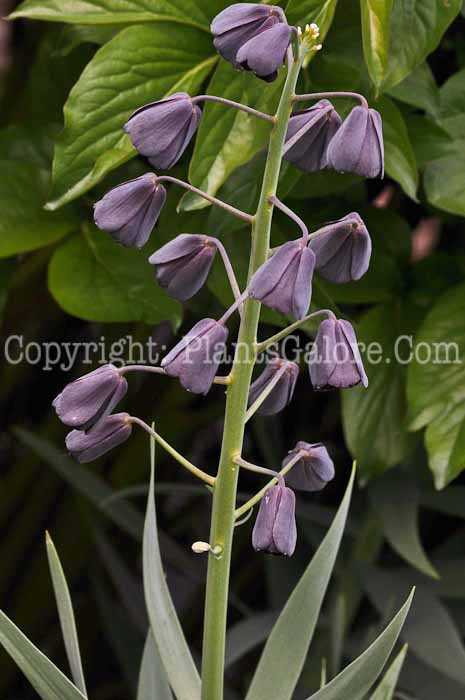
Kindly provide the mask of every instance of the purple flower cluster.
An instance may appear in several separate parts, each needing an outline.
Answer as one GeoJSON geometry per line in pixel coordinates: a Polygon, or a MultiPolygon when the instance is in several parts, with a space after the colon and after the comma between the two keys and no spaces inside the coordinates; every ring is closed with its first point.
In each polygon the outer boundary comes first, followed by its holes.
{"type": "MultiPolygon", "coordinates": [[[[158,284],[171,296],[183,303],[195,295],[206,282],[217,252],[221,254],[236,301],[220,320],[203,318],[166,355],[157,371],[178,379],[185,389],[199,395],[207,394],[214,382],[228,339],[227,319],[250,298],[301,322],[309,313],[314,270],[333,284],[359,280],[367,271],[371,255],[371,238],[360,215],[353,212],[311,233],[297,216],[272,196],[268,202],[278,206],[302,227],[303,236],[280,245],[251,277],[242,295],[223,244],[208,235],[182,233],[149,256],[158,284]]],[[[352,110],[344,122],[329,100],[322,99],[308,109],[295,112],[289,120],[283,157],[307,173],[330,168],[371,177],[384,175],[383,139],[380,115],[363,102],[352,110]]],[[[127,384],[122,371],[108,364],[67,385],[53,403],[61,422],[73,429],[66,438],[67,449],[81,462],[92,461],[129,438],[134,420],[126,413],[111,413],[127,392],[127,384]]],[[[293,31],[280,8],[264,4],[240,3],[223,10],[212,22],[213,41],[219,53],[239,70],[250,71],[267,82],[275,79],[288,54],[293,31]]],[[[254,549],[290,556],[296,547],[295,496],[290,487],[307,491],[320,491],[334,476],[334,465],[324,445],[299,442],[283,461],[283,472],[289,471],[286,484],[280,474],[278,484],[269,488],[262,500],[253,533],[254,549]]],[[[137,109],[124,128],[136,150],[156,168],[169,169],[178,162],[198,128],[202,111],[187,93],[180,92],[137,109]]],[[[140,248],[147,243],[168,195],[161,181],[174,180],[149,173],[111,189],[94,207],[95,224],[124,246],[140,248]]],[[[326,319],[321,322],[309,360],[310,379],[315,390],[341,389],[368,383],[352,325],[328,311],[326,319]]],[[[247,418],[256,411],[265,416],[281,412],[292,400],[299,373],[298,364],[277,357],[269,362],[250,386],[247,418]]],[[[250,222],[252,216],[234,210],[250,222]]]]}

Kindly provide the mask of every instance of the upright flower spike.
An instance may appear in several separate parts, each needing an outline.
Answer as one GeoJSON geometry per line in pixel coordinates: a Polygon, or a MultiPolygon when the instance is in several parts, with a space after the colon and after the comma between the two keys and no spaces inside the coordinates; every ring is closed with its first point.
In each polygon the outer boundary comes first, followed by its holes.
{"type": "Polygon", "coordinates": [[[160,169],[169,169],[179,160],[197,129],[201,118],[201,109],[192,103],[191,97],[187,93],[181,92],[161,100],[145,105],[132,114],[124,127],[134,146],[140,154],[148,158],[153,167],[160,169]]]}
{"type": "Polygon", "coordinates": [[[203,285],[209,273],[217,251],[216,245],[207,235],[181,234],[154,253],[149,259],[149,263],[156,265],[156,278],[161,287],[165,288],[169,295],[181,301],[186,301],[196,294],[203,285]]]}
{"type": "Polygon", "coordinates": [[[317,390],[323,390],[348,388],[361,383],[367,388],[368,381],[358,347],[357,341],[353,327],[348,321],[334,318],[325,319],[320,325],[309,360],[309,368],[310,376],[313,386],[317,390]]]}
{"type": "Polygon", "coordinates": [[[331,167],[340,172],[348,172],[371,178],[384,176],[384,150],[381,115],[376,110],[361,106],[356,106],[350,113],[331,141],[328,148],[328,162],[331,167]]]}
{"type": "Polygon", "coordinates": [[[107,364],[68,384],[52,403],[58,416],[63,423],[78,430],[88,430],[103,418],[108,415],[127,392],[127,383],[113,364],[107,364]]]}
{"type": "Polygon", "coordinates": [[[248,402],[250,406],[258,399],[260,395],[275,378],[278,373],[281,375],[270,393],[256,412],[261,415],[272,415],[281,411],[291,402],[299,372],[299,368],[296,363],[277,358],[270,361],[261,374],[253,383],[250,388],[248,402]]]}
{"type": "Polygon", "coordinates": [[[335,474],[334,465],[325,447],[322,443],[311,444],[303,441],[299,441],[293,450],[291,450],[284,460],[282,466],[284,467],[300,453],[302,453],[301,459],[295,464],[286,476],[287,483],[295,489],[313,492],[322,490],[328,482],[332,480],[335,474]]]}
{"type": "Polygon", "coordinates": [[[109,191],[105,196],[94,205],[94,220],[97,227],[103,231],[108,232],[116,240],[124,246],[139,248],[143,247],[148,240],[162,209],[166,199],[166,189],[158,183],[155,175],[150,172],[140,177],[122,184],[109,191]]]}
{"type": "Polygon", "coordinates": [[[78,430],[74,430],[69,433],[66,438],[66,446],[71,455],[81,463],[91,462],[127,440],[131,436],[132,428],[130,421],[130,416],[126,413],[119,413],[113,415],[107,416],[92,430],[86,433],[78,430]]]}
{"type": "Polygon", "coordinates": [[[253,3],[237,3],[225,9],[216,16],[211,25],[211,31],[215,37],[214,44],[221,56],[238,68],[254,71],[258,76],[268,81],[276,79],[277,71],[284,61],[287,48],[289,44],[292,30],[288,25],[283,11],[280,7],[253,3]]]}
{"type": "Polygon", "coordinates": [[[341,118],[329,100],[323,99],[308,109],[294,113],[290,118],[286,138],[286,143],[294,143],[285,151],[284,158],[305,172],[312,172],[321,170],[328,167],[327,156],[327,147],[342,123],[341,118]]]}
{"type": "Polygon", "coordinates": [[[353,212],[338,220],[330,223],[321,229],[315,232],[310,241],[309,246],[316,256],[316,268],[322,277],[334,283],[343,283],[358,280],[365,274],[369,266],[372,248],[370,236],[364,222],[357,213],[353,212]]]}
{"type": "Polygon", "coordinates": [[[213,383],[225,346],[228,335],[228,331],[226,327],[216,320],[207,318],[199,321],[183,339],[173,348],[163,360],[161,365],[169,376],[179,378],[182,386],[193,393],[206,395],[213,383]]]}
{"type": "Polygon", "coordinates": [[[252,543],[255,550],[280,555],[290,556],[294,553],[297,539],[297,534],[295,516],[295,495],[291,489],[286,487],[283,483],[268,489],[261,501],[259,510],[252,534],[252,543]]]}
{"type": "Polygon", "coordinates": [[[251,279],[248,289],[251,297],[260,301],[267,306],[286,315],[291,314],[298,320],[302,319],[306,314],[310,305],[312,288],[312,279],[315,263],[315,255],[306,245],[305,238],[294,241],[287,242],[278,249],[269,260],[258,269],[251,279]]]}

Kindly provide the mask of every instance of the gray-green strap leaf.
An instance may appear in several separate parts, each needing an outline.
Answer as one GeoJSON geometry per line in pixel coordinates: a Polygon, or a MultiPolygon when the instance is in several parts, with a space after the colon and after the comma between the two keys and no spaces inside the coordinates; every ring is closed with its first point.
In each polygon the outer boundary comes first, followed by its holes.
{"type": "Polygon", "coordinates": [[[315,628],[325,593],[329,582],[344,530],[351,497],[355,473],[354,466],[344,497],[330,529],[287,602],[276,623],[266,644],[248,693],[247,700],[268,700],[273,697],[282,700],[290,700],[302,669],[315,628]]]}
{"type": "Polygon", "coordinates": [[[71,599],[66,579],[59,557],[54,544],[48,532],[46,534],[46,544],[48,560],[63,637],[65,647],[69,664],[74,682],[83,695],[87,697],[87,692],[80,653],[79,644],[73,608],[71,599]]]}
{"type": "Polygon", "coordinates": [[[190,652],[174,607],[166,581],[161,558],[158,539],[154,492],[154,476],[155,448],[152,440],[151,451],[151,471],[150,484],[143,539],[143,571],[145,596],[152,632],[171,686],[178,700],[195,700],[200,699],[200,678],[190,652]]]}
{"type": "Polygon", "coordinates": [[[151,631],[149,630],[146,640],[140,670],[137,700],[172,700],[173,696],[171,692],[166,674],[160,655],[151,631]]]}
{"type": "Polygon", "coordinates": [[[414,591],[413,589],[407,600],[391,622],[374,642],[354,661],[324,687],[311,696],[308,700],[356,700],[361,700],[374,684],[382,671],[397,640],[406,618],[413,598],[414,591]]]}
{"type": "Polygon", "coordinates": [[[404,645],[401,651],[394,660],[370,699],[371,700],[393,700],[400,673],[408,650],[408,645],[404,645]]]}
{"type": "Polygon", "coordinates": [[[36,647],[27,638],[4,613],[0,610],[0,643],[24,674],[42,700],[87,700],[84,696],[48,658],[36,647]]]}

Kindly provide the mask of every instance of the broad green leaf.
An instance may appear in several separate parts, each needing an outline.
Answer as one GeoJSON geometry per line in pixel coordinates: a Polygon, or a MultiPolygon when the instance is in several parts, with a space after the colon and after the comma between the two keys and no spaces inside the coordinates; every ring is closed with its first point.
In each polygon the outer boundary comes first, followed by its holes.
{"type": "Polygon", "coordinates": [[[171,692],[163,665],[152,633],[149,629],[146,640],[140,670],[137,700],[172,700],[173,696],[171,692]]]}
{"type": "Polygon", "coordinates": [[[391,41],[389,53],[389,65],[386,86],[393,86],[401,82],[437,48],[445,31],[460,11],[462,0],[394,0],[391,18],[391,41]]]}
{"type": "Polygon", "coordinates": [[[369,700],[394,700],[394,696],[399,677],[403,666],[408,649],[408,645],[404,645],[400,653],[396,657],[385,674],[382,680],[369,700]]]}
{"type": "Polygon", "coordinates": [[[360,0],[362,23],[362,31],[363,45],[365,60],[370,76],[378,93],[382,86],[386,77],[388,66],[390,34],[390,18],[393,4],[393,0],[360,0]]]}
{"type": "Polygon", "coordinates": [[[182,4],[174,0],[65,0],[26,0],[10,15],[10,19],[25,17],[32,19],[83,24],[101,24],[134,23],[164,21],[171,21],[199,27],[208,31],[210,22],[214,15],[224,8],[228,3],[223,0],[183,0],[182,4]]]}
{"type": "Polygon", "coordinates": [[[0,163],[0,204],[2,211],[0,226],[0,257],[5,257],[33,250],[54,243],[77,227],[79,223],[78,213],[73,206],[56,213],[46,212],[43,208],[49,183],[49,176],[36,164],[2,159],[0,163]]]}
{"type": "Polygon", "coordinates": [[[322,543],[290,596],[269,636],[245,700],[268,700],[272,698],[287,700],[291,698],[303,667],[305,661],[332,572],[343,534],[350,502],[355,474],[354,467],[343,499],[333,522],[322,543]]]}
{"type": "Polygon", "coordinates": [[[56,147],[53,171],[54,186],[48,208],[55,209],[83,194],[96,184],[109,172],[133,157],[137,153],[122,128],[132,111],[143,105],[178,91],[184,91],[195,94],[216,61],[210,37],[205,33],[191,27],[162,23],[127,27],[97,51],[73,88],[64,107],[65,127],[56,147]]]}
{"type": "MultiPolygon", "coordinates": [[[[270,124],[236,109],[215,102],[206,102],[195,145],[194,153],[189,166],[189,179],[191,183],[214,196],[232,172],[252,158],[266,143],[270,133],[270,124]]],[[[253,106],[261,111],[273,113],[278,100],[282,83],[280,79],[269,85],[258,85],[257,79],[246,73],[236,71],[227,61],[220,61],[209,86],[207,93],[253,106]]],[[[189,211],[210,206],[206,200],[187,192],[180,203],[180,209],[189,211]]]]}
{"type": "Polygon", "coordinates": [[[456,140],[465,140],[465,68],[452,75],[442,86],[440,90],[440,111],[438,120],[441,126],[456,140]]]}
{"type": "Polygon", "coordinates": [[[154,491],[155,467],[155,443],[151,439],[151,473],[143,540],[143,572],[146,603],[152,632],[164,667],[170,684],[178,700],[200,700],[201,685],[200,679],[184,635],[168,588],[161,558],[158,538],[154,491]]]}
{"type": "Polygon", "coordinates": [[[420,503],[419,491],[414,483],[405,472],[396,469],[388,472],[374,481],[369,490],[369,496],[375,511],[381,522],[383,532],[386,538],[397,553],[413,566],[425,574],[434,578],[438,578],[438,573],[429,560],[421,543],[418,523],[420,503]]]}
{"type": "Polygon", "coordinates": [[[337,0],[289,0],[285,10],[289,24],[304,26],[311,23],[316,23],[320,30],[320,41],[324,40],[331,26],[337,5],[337,0]]]}
{"type": "Polygon", "coordinates": [[[462,284],[454,287],[440,297],[424,320],[415,339],[412,360],[409,365],[407,391],[411,429],[416,430],[426,426],[425,442],[429,458],[429,465],[434,477],[436,488],[442,489],[459,474],[465,467],[465,325],[463,320],[465,312],[465,285],[462,284]]]}
{"type": "Polygon", "coordinates": [[[50,291],[62,308],[69,313],[86,320],[113,322],[140,321],[150,324],[166,320],[178,325],[181,317],[181,306],[171,299],[154,281],[153,272],[147,261],[147,252],[122,247],[109,236],[93,227],[84,227],[83,231],[68,240],[56,250],[50,262],[48,279],[50,291]]]}
{"type": "Polygon", "coordinates": [[[429,166],[431,162],[442,158],[455,155],[456,144],[447,132],[434,121],[424,116],[418,115],[410,115],[407,120],[407,126],[409,135],[416,158],[419,167],[429,166]]]}
{"type": "Polygon", "coordinates": [[[377,680],[385,665],[392,651],[401,631],[408,614],[414,593],[413,589],[407,600],[391,622],[374,642],[356,659],[324,687],[311,696],[308,700],[356,700],[361,700],[377,680]]]}
{"type": "Polygon", "coordinates": [[[407,403],[405,394],[406,376],[406,369],[403,363],[403,353],[409,350],[396,339],[412,331],[408,319],[404,319],[398,306],[394,303],[373,308],[362,318],[356,329],[366,372],[369,380],[369,385],[367,389],[360,385],[342,392],[342,413],[345,438],[351,453],[358,463],[360,479],[365,482],[375,475],[400,462],[408,453],[413,443],[412,436],[408,433],[406,425],[407,403]]]}
{"type": "Polygon", "coordinates": [[[73,608],[69,590],[64,572],[57,552],[54,544],[48,532],[46,532],[46,541],[47,553],[60,622],[66,651],[74,682],[83,695],[87,697],[87,693],[82,664],[78,638],[73,608]]]}
{"type": "Polygon", "coordinates": [[[427,164],[424,175],[424,186],[427,198],[430,203],[442,210],[465,217],[465,180],[463,174],[465,170],[465,140],[461,141],[454,141],[451,145],[454,155],[438,159],[427,164]]]}
{"type": "Polygon", "coordinates": [[[383,123],[383,133],[385,145],[385,166],[387,174],[399,183],[406,194],[416,201],[416,196],[418,185],[418,174],[415,156],[410,141],[406,125],[401,113],[397,107],[389,98],[384,97],[376,102],[376,107],[381,114],[383,123]]]}
{"type": "Polygon", "coordinates": [[[15,662],[42,700],[86,700],[86,698],[49,659],[36,647],[27,638],[1,610],[0,612],[0,644],[15,662]]]}
{"type": "Polygon", "coordinates": [[[112,499],[114,492],[95,472],[77,463],[65,455],[62,449],[57,447],[43,438],[21,428],[16,428],[14,432],[21,442],[28,447],[78,493],[95,506],[97,510],[104,514],[125,532],[137,540],[142,540],[143,521],[141,516],[131,503],[122,498],[112,499]],[[109,503],[104,508],[103,503],[109,503]]]}
{"type": "Polygon", "coordinates": [[[422,109],[428,112],[432,115],[436,115],[439,109],[440,103],[440,93],[433,74],[428,64],[424,62],[408,75],[402,82],[388,90],[388,94],[393,97],[412,106],[422,109]]]}

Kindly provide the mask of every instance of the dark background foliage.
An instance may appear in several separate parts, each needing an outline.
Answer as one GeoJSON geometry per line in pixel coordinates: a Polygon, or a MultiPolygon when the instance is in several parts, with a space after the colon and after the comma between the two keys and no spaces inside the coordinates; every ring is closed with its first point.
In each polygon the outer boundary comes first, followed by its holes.
{"type": "MultiPolygon", "coordinates": [[[[304,175],[284,165],[279,194],[313,227],[356,209],[365,219],[374,241],[373,265],[363,281],[338,287],[316,280],[314,304],[337,307],[357,325],[359,340],[380,342],[387,362],[368,366],[370,389],[315,395],[303,370],[292,406],[278,417],[254,420],[245,445],[249,459],[275,467],[297,440],[324,441],[335,460],[337,477],[320,496],[299,496],[299,544],[291,561],[254,554],[250,543],[251,521],[236,530],[232,580],[228,677],[230,698],[241,697],[268,630],[331,520],[346,483],[353,457],[359,462],[359,483],[335,576],[296,698],[317,687],[322,657],[331,675],[366,646],[396,609],[396,600],[416,582],[419,592],[402,637],[411,646],[401,679],[399,698],[460,700],[465,696],[465,547],[464,543],[465,487],[460,473],[465,466],[465,224],[465,23],[458,0],[436,0],[379,2],[346,0],[289,0],[287,11],[290,22],[319,22],[325,46],[303,73],[304,90],[359,90],[384,116],[387,179],[367,182],[334,173],[304,175]],[[400,334],[412,335],[416,343],[456,342],[460,363],[397,363],[392,346],[400,334]]],[[[27,0],[17,13],[17,22],[0,24],[0,296],[3,341],[16,334],[27,342],[105,342],[107,347],[127,336],[168,346],[200,317],[218,315],[231,300],[219,267],[214,269],[207,288],[181,310],[154,284],[146,255],[178,232],[206,232],[222,237],[242,278],[249,258],[247,234],[236,222],[173,189],[147,250],[140,253],[119,248],[90,224],[92,203],[113,184],[145,172],[146,164],[135,155],[120,127],[133,108],[175,90],[216,93],[271,111],[277,101],[280,79],[268,87],[216,60],[207,23],[227,2],[200,2],[27,0]]],[[[84,365],[82,352],[72,369],[44,368],[32,349],[30,362],[1,363],[0,505],[0,605],[44,651],[66,669],[44,549],[44,530],[52,533],[72,588],[91,696],[97,700],[133,698],[146,624],[141,587],[140,538],[148,469],[147,439],[137,431],[130,442],[92,465],[82,469],[67,458],[63,446],[64,432],[49,404],[64,384],[99,362],[98,352],[84,365]]],[[[161,541],[168,580],[192,647],[200,653],[206,559],[191,554],[191,542],[208,539],[209,495],[158,450],[158,495],[161,541]]],[[[253,211],[267,128],[215,105],[207,105],[196,142],[175,173],[241,207],[253,211]]],[[[215,387],[205,400],[188,395],[173,380],[132,376],[124,409],[156,422],[160,432],[191,459],[213,474],[221,438],[223,399],[221,387],[215,387]]],[[[6,655],[0,651],[0,692],[10,699],[35,696],[6,655]]],[[[275,244],[295,235],[287,219],[277,215],[273,235],[275,244]]],[[[254,490],[258,479],[246,474],[240,484],[241,494],[254,490]]],[[[267,313],[265,333],[284,320],[267,313]]],[[[351,103],[339,100],[337,108],[346,113],[351,103]]],[[[17,5],[2,0],[4,15],[17,5]]],[[[114,347],[126,359],[127,344],[114,347]]]]}

